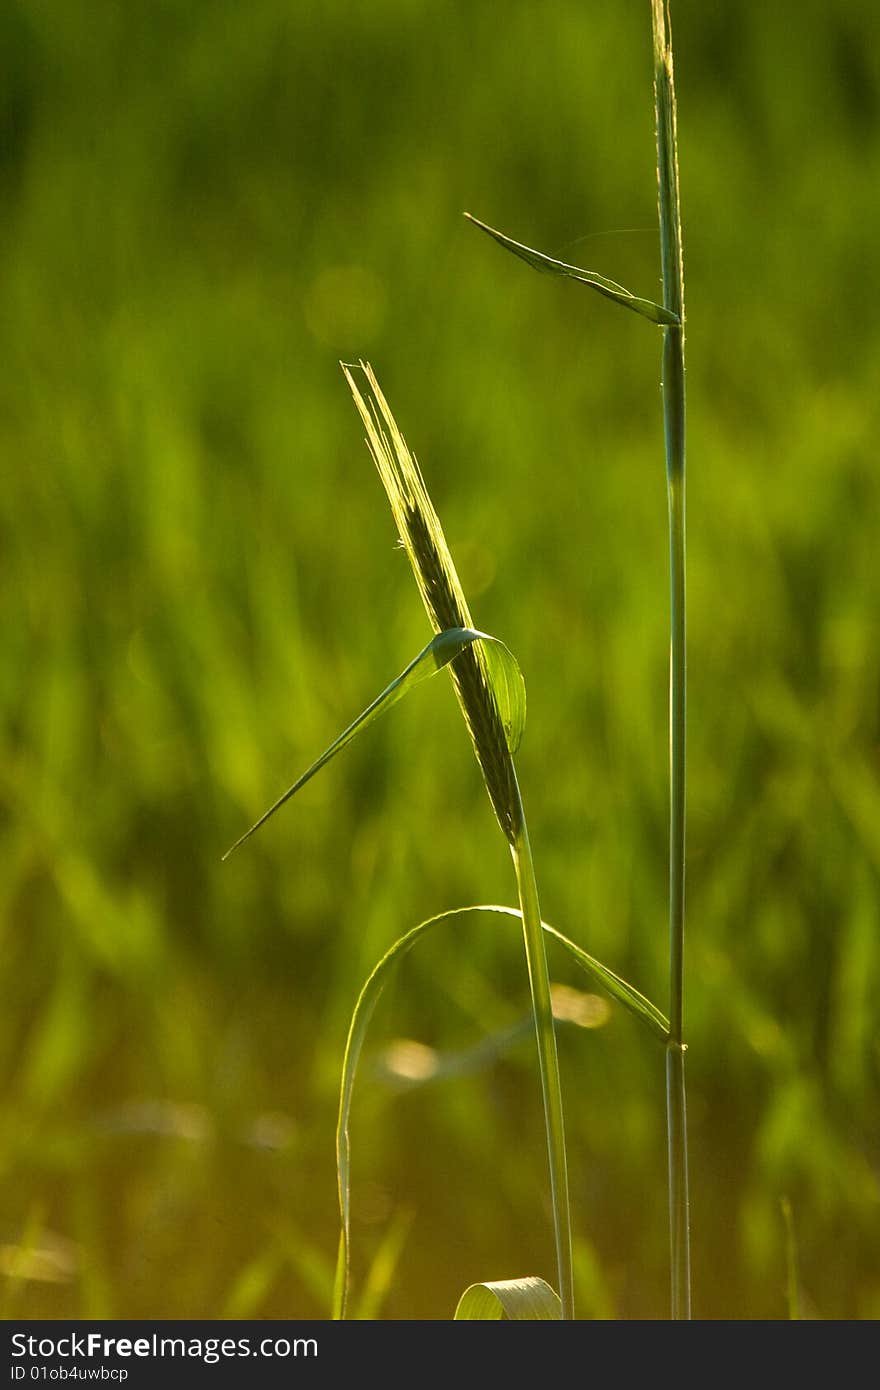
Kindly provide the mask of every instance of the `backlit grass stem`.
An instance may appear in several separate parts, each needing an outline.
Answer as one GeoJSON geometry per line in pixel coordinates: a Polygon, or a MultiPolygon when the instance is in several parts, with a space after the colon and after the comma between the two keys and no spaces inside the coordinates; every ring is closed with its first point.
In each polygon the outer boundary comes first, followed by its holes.
{"type": "MultiPolygon", "coordinates": [[[[496,816],[510,846],[514,862],[523,919],[525,949],[541,1076],[562,1317],[574,1317],[570,1212],[560,1078],[547,961],[531,849],[510,743],[489,673],[490,650],[486,643],[475,643],[462,650],[450,666],[455,689],[496,816]]],[[[474,624],[441,527],[417,463],[404,441],[370,366],[360,364],[367,386],[363,394],[350,368],[343,368],[367,434],[367,443],[374,458],[429,618],[437,633],[452,629],[473,630],[474,624]]]]}
{"type": "Polygon", "coordinates": [[[670,1035],[667,1047],[667,1108],[672,1318],[685,1320],[691,1316],[688,1174],[683,1028],[683,967],[685,890],[686,693],[685,456],[684,291],[677,158],[676,114],[669,5],[668,0],[652,0],[659,213],[664,307],[676,315],[680,323],[663,327],[662,385],[668,488],[670,567],[670,833],[669,849],[670,1035]]]}
{"type": "Polygon", "coordinates": [[[560,1295],[563,1319],[574,1318],[571,1233],[568,1217],[569,1198],[561,1084],[544,936],[532,855],[526,822],[522,815],[520,831],[511,846],[522,914],[525,949],[537,1039],[540,1075],[544,1108],[553,1210],[567,1217],[554,1222],[560,1295]]]}

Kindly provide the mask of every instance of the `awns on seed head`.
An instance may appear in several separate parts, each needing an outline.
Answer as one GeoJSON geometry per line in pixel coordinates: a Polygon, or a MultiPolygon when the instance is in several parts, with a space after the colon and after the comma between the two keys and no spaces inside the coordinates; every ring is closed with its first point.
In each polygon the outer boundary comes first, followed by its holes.
{"type": "MultiPolygon", "coordinates": [[[[438,633],[456,628],[473,629],[474,624],[437,514],[432,504],[417,461],[408,448],[369,364],[361,362],[358,369],[343,364],[344,372],[367,433],[367,441],[392,509],[401,542],[405,549],[434,630],[438,633]],[[358,370],[366,384],[363,393],[352,372],[358,370]]],[[[513,845],[522,828],[522,811],[513,763],[503,722],[493,690],[486,651],[481,642],[464,648],[449,666],[455,689],[496,816],[508,840],[513,845]]]]}

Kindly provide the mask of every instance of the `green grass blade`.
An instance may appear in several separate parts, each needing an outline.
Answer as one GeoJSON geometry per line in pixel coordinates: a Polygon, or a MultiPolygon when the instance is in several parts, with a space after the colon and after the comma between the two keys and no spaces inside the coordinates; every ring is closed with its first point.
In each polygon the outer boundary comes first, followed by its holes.
{"type": "Polygon", "coordinates": [[[635,296],[623,286],[594,272],[584,270],[548,256],[512,239],[465,212],[465,217],[510,252],[538,271],[573,279],[593,289],[598,293],[618,304],[633,311],[659,325],[678,325],[681,321],[674,312],[653,301],[635,296]]]}
{"type": "Polygon", "coordinates": [[[405,669],[339,736],[322,754],[230,848],[223,856],[224,861],[252,835],[354,738],[411,691],[417,684],[445,667],[466,648],[480,642],[485,652],[493,652],[487,660],[509,747],[514,739],[517,747],[525,724],[526,699],[524,682],[517,662],[507,647],[495,637],[471,629],[453,628],[438,634],[405,669]]]}
{"type": "MultiPolygon", "coordinates": [[[[519,909],[496,905],[472,905],[445,911],[427,919],[398,939],[376,965],[362,988],[352,1015],[343,1061],[336,1140],[338,1192],[341,1229],[334,1297],[333,1317],[337,1319],[345,1318],[348,1298],[350,1255],[350,1220],[351,1154],[349,1125],[356,1073],[371,1019],[392,970],[432,928],[469,913],[495,914],[523,921],[519,909]]],[[[586,973],[665,1039],[669,1027],[662,1014],[633,987],[588,955],[554,928],[543,922],[544,931],[563,946],[586,973]]]]}
{"type": "Polygon", "coordinates": [[[689,1218],[688,1152],[686,1114],[685,1045],[683,1039],[683,986],[686,868],[686,741],[687,671],[686,648],[686,391],[684,339],[684,287],[678,168],[676,103],[669,0],[652,0],[655,111],[661,263],[664,305],[679,321],[664,330],[661,379],[666,457],[668,508],[670,603],[669,752],[670,782],[669,859],[669,933],[670,1035],[667,1059],[667,1107],[671,1272],[671,1318],[690,1320],[692,1303],[689,1218]]]}
{"type": "Polygon", "coordinates": [[[357,1068],[370,1021],[392,968],[410,952],[420,938],[434,926],[470,910],[465,908],[441,913],[426,920],[397,940],[371,972],[359,995],[351,1020],[343,1061],[336,1143],[337,1151],[337,1173],[341,1231],[333,1315],[336,1320],[345,1318],[348,1298],[350,1257],[350,1148],[349,1121],[357,1068]]]}
{"type": "MultiPolygon", "coordinates": [[[[609,969],[547,923],[543,923],[545,932],[563,946],[582,969],[608,993],[630,1012],[643,1021],[664,1044],[669,1036],[669,1022],[660,1010],[633,986],[609,969]]],[[[508,911],[512,909],[497,909],[508,911]]]]}
{"type": "Polygon", "coordinates": [[[560,1320],[562,1315],[560,1298],[544,1280],[534,1276],[524,1278],[472,1284],[460,1298],[454,1317],[455,1320],[560,1320]]]}
{"type": "Polygon", "coordinates": [[[523,924],[523,940],[535,1028],[535,1038],[544,1114],[551,1202],[557,1261],[557,1280],[563,1320],[574,1320],[575,1307],[572,1225],[561,1079],[549,967],[532,852],[526,822],[522,815],[522,828],[511,847],[523,924]]]}

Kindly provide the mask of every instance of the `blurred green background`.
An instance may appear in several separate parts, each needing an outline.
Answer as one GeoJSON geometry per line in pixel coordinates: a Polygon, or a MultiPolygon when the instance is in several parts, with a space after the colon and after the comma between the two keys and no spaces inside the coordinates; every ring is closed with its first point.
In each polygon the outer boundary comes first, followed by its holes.
{"type": "MultiPolygon", "coordinates": [[[[375,727],[225,866],[222,851],[428,639],[426,622],[337,361],[368,356],[426,474],[479,625],[508,641],[526,674],[530,716],[519,763],[546,917],[665,1006],[667,577],[658,330],[576,285],[537,277],[463,222],[464,208],[530,244],[658,296],[649,3],[350,0],[4,0],[0,21],[0,282],[2,286],[2,925],[0,1283],[6,1317],[327,1317],[337,1233],[333,1132],[347,1019],[365,973],[398,934],[443,907],[514,899],[512,872],[445,676],[375,727]]],[[[689,333],[690,785],[687,989],[695,1308],[701,1318],[785,1317],[784,1197],[791,1202],[806,1312],[826,1319],[880,1317],[880,936],[880,570],[878,558],[880,17],[869,0],[780,6],[674,4],[689,333]]],[[[477,1067],[471,1050],[525,1017],[528,994],[515,926],[466,918],[416,951],[377,1011],[354,1114],[354,1255],[362,1315],[445,1319],[470,1281],[554,1271],[537,1075],[528,1035],[477,1067]]],[[[668,1301],[663,1053],[630,1017],[588,999],[561,1036],[582,1316],[664,1318],[668,1301]]],[[[586,987],[554,954],[557,979],[586,987]]]]}

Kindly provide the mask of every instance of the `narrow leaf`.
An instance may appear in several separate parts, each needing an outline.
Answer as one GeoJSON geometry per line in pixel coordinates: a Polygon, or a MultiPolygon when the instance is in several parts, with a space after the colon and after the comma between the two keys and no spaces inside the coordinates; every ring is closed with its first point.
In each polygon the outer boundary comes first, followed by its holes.
{"type": "MultiPolygon", "coordinates": [[[[399,938],[385,954],[370,974],[360,993],[352,1016],[343,1060],[336,1142],[338,1189],[341,1229],[334,1302],[334,1319],[345,1318],[348,1293],[350,1257],[350,1164],[351,1156],[349,1124],[356,1073],[370,1021],[391,971],[433,927],[472,912],[500,915],[521,920],[520,910],[498,905],[474,905],[445,911],[426,920],[399,938]]],[[[582,969],[646,1024],[665,1041],[668,1036],[668,1022],[656,1007],[629,984],[586,953],[554,928],[543,922],[544,931],[565,948],[582,969]]]]}
{"type": "Polygon", "coordinates": [[[675,313],[650,300],[638,297],[617,283],[593,272],[584,270],[543,254],[516,241],[465,212],[465,217],[506,249],[540,272],[553,274],[573,279],[588,286],[610,300],[643,316],[656,324],[670,326],[680,324],[680,319],[675,313]]]}
{"type": "Polygon", "coordinates": [[[343,732],[324,752],[232,846],[223,856],[224,861],[258,829],[358,734],[410,692],[416,685],[447,665],[467,647],[476,642],[484,643],[484,651],[492,650],[493,656],[489,662],[490,674],[511,752],[516,751],[525,722],[525,686],[518,664],[509,649],[495,637],[471,629],[453,628],[438,634],[405,669],[343,732]]]}
{"type": "Polygon", "coordinates": [[[341,1225],[340,1245],[334,1301],[334,1319],[343,1319],[346,1315],[349,1281],[350,1253],[350,1147],[349,1122],[356,1072],[369,1024],[392,967],[407,955],[421,937],[434,926],[469,909],[458,909],[439,914],[426,920],[397,940],[372,971],[360,993],[351,1020],[343,1061],[336,1143],[338,1191],[341,1225]]]}
{"type": "MultiPolygon", "coordinates": [[[[630,984],[587,953],[553,927],[543,922],[544,930],[565,949],[588,975],[629,1011],[639,1018],[665,1043],[669,1035],[669,1022],[660,1010],[649,1000],[630,984]]],[[[511,913],[513,909],[497,909],[511,913]]]]}
{"type": "Polygon", "coordinates": [[[473,1284],[462,1295],[454,1316],[454,1320],[561,1320],[561,1302],[555,1291],[541,1278],[530,1276],[524,1278],[473,1284]]]}

